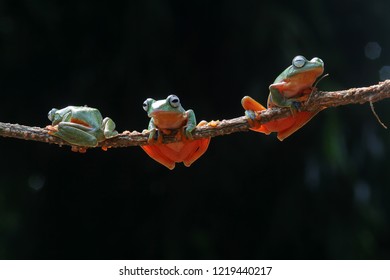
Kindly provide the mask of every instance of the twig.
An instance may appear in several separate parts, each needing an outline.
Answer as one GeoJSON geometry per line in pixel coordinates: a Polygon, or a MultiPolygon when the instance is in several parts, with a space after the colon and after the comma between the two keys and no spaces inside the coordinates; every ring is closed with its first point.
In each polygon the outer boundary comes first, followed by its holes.
{"type": "MultiPolygon", "coordinates": [[[[313,92],[308,103],[303,105],[302,110],[313,111],[323,108],[334,107],[351,104],[362,104],[368,102],[376,102],[390,97],[390,80],[385,81],[368,87],[354,88],[338,91],[319,91],[313,92]]],[[[32,127],[17,124],[3,123],[0,122],[0,136],[43,142],[60,145],[70,145],[70,144],[56,137],[50,136],[46,128],[32,127]]],[[[212,121],[207,125],[196,128],[193,132],[194,139],[220,136],[238,132],[248,131],[250,127],[245,116],[237,118],[219,121],[212,121]]],[[[113,138],[109,139],[99,143],[99,147],[105,146],[108,147],[122,147],[146,145],[149,133],[142,133],[135,131],[132,132],[126,131],[113,138]]],[[[258,113],[259,123],[266,123],[270,121],[290,116],[290,109],[286,108],[272,108],[258,113]]],[[[164,143],[176,142],[174,136],[164,136],[164,143]]]]}
{"type": "Polygon", "coordinates": [[[372,113],[373,113],[377,120],[380,125],[385,129],[387,129],[387,127],[381,120],[378,114],[376,113],[373,103],[371,101],[369,102],[371,109],[372,113]]]}

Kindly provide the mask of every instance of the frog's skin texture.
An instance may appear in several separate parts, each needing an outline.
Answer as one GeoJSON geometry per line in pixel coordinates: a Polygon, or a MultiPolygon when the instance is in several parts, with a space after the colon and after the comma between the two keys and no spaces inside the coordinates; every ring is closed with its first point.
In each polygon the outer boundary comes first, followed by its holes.
{"type": "Polygon", "coordinates": [[[272,132],[277,132],[277,136],[280,142],[295,132],[303,126],[322,109],[313,112],[303,111],[299,111],[301,104],[307,100],[314,89],[313,85],[319,76],[321,76],[324,70],[324,64],[322,60],[318,58],[314,58],[309,61],[304,57],[299,55],[294,58],[291,65],[282,72],[269,87],[270,91],[267,104],[267,108],[278,107],[286,107],[290,108],[292,112],[292,116],[272,121],[262,125],[257,124],[255,120],[255,111],[261,111],[267,109],[248,95],[241,100],[242,105],[246,111],[245,113],[250,122],[252,130],[264,133],[268,135],[272,132]]]}
{"type": "MultiPolygon", "coordinates": [[[[52,125],[48,126],[49,134],[60,138],[71,144],[72,146],[87,147],[96,147],[98,143],[106,139],[114,137],[118,135],[118,133],[115,129],[115,123],[109,118],[103,118],[99,110],[85,106],[69,106],[62,109],[53,109],[49,111],[48,116],[49,120],[52,121],[52,125]]],[[[83,148],[72,147],[73,152],[74,151],[86,152],[83,148]]]]}
{"type": "MultiPolygon", "coordinates": [[[[184,110],[178,97],[174,95],[170,95],[164,100],[156,100],[149,98],[144,102],[143,107],[151,119],[149,123],[148,130],[150,132],[148,141],[149,145],[140,146],[150,157],[170,169],[174,169],[176,163],[182,162],[188,167],[200,157],[204,154],[208,147],[211,138],[204,138],[196,140],[192,140],[192,132],[196,126],[196,119],[193,110],[184,110]],[[176,138],[180,141],[174,143],[162,144],[163,134],[170,134],[177,130],[176,138]]],[[[206,125],[204,120],[197,125],[199,126],[206,125]]]]}

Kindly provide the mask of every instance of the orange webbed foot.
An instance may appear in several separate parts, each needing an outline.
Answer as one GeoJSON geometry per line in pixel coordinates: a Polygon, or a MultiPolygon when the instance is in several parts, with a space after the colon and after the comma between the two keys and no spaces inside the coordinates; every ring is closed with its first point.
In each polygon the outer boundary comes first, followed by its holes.
{"type": "Polygon", "coordinates": [[[242,98],[241,103],[243,107],[245,110],[245,114],[251,127],[250,129],[259,132],[267,134],[267,135],[271,133],[271,131],[269,131],[265,125],[259,124],[258,120],[259,120],[260,116],[259,118],[258,112],[260,112],[266,110],[266,108],[255,100],[249,96],[246,96],[242,98]]]}
{"type": "Polygon", "coordinates": [[[140,147],[153,159],[166,167],[171,170],[173,170],[175,167],[175,162],[167,157],[163,151],[162,151],[161,147],[165,145],[161,144],[161,146],[159,145],[145,145],[140,147]]]}
{"type": "MultiPolygon", "coordinates": [[[[207,151],[211,138],[209,137],[207,138],[203,138],[195,140],[193,140],[189,143],[187,144],[192,150],[189,154],[184,160],[183,158],[183,162],[186,167],[188,167],[198,159],[207,151]]],[[[198,123],[197,127],[199,127],[204,126],[209,124],[207,121],[203,120],[202,121],[198,123]]]]}
{"type": "Polygon", "coordinates": [[[277,138],[281,141],[288,137],[298,130],[311,120],[318,112],[319,111],[315,112],[303,111],[302,112],[298,112],[294,114],[294,116],[277,120],[274,122],[278,125],[274,127],[276,132],[277,132],[277,138]]]}
{"type": "Polygon", "coordinates": [[[261,111],[266,110],[266,108],[255,100],[249,96],[246,96],[242,98],[241,103],[243,107],[245,110],[256,111],[261,111]]]}

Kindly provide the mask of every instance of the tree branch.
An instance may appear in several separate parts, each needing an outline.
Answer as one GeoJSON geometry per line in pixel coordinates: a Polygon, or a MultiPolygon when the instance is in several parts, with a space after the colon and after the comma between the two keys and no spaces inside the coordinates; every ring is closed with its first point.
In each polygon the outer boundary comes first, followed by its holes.
{"type": "MultiPolygon", "coordinates": [[[[303,105],[302,110],[313,111],[323,108],[334,107],[351,104],[362,104],[368,102],[376,102],[390,97],[390,80],[385,81],[368,87],[354,88],[338,91],[317,91],[312,93],[307,103],[303,105]]],[[[31,127],[17,124],[3,123],[0,122],[0,136],[50,143],[60,145],[66,145],[70,146],[70,144],[56,137],[49,135],[47,128],[31,127]]],[[[208,125],[196,128],[193,132],[194,139],[220,136],[238,132],[248,131],[250,127],[245,116],[227,120],[209,122],[208,125]]],[[[149,133],[142,133],[135,131],[132,132],[126,131],[113,138],[109,139],[99,143],[98,147],[123,147],[144,145],[147,144],[149,133]]],[[[259,123],[266,123],[270,121],[290,116],[292,112],[287,108],[272,108],[258,113],[259,123]]],[[[176,142],[174,136],[164,136],[164,143],[176,142]]]]}

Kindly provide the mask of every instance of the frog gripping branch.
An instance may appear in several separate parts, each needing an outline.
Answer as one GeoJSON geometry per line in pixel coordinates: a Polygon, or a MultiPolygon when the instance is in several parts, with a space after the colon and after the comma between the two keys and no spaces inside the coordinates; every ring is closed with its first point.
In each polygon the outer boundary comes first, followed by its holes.
{"type": "MultiPolygon", "coordinates": [[[[103,119],[101,114],[98,109],[92,108],[85,106],[69,106],[59,110],[54,108],[48,113],[48,117],[52,124],[46,127],[49,134],[61,138],[72,145],[72,151],[85,153],[87,147],[96,147],[98,143],[114,137],[118,135],[118,133],[115,129],[115,124],[111,119],[107,117],[103,119]]],[[[107,146],[103,146],[102,149],[107,150],[107,146]]]]}
{"type": "Polygon", "coordinates": [[[205,125],[207,122],[203,121],[196,125],[196,119],[193,110],[189,110],[185,111],[181,105],[178,97],[174,95],[170,95],[164,100],[156,100],[149,98],[143,103],[143,107],[150,118],[148,129],[150,133],[148,140],[149,145],[140,146],[151,158],[172,170],[177,162],[182,162],[188,167],[200,157],[204,154],[208,147],[210,141],[210,137],[196,140],[192,140],[192,131],[197,127],[205,125]],[[175,136],[178,142],[162,144],[163,134],[169,135],[175,132],[175,136]]]}
{"type": "Polygon", "coordinates": [[[270,91],[267,104],[267,108],[280,107],[286,107],[291,109],[291,116],[266,123],[261,125],[256,122],[256,116],[255,112],[266,110],[266,108],[249,96],[245,96],[242,100],[242,106],[246,111],[245,113],[251,126],[251,130],[264,133],[268,135],[272,132],[277,132],[277,136],[280,142],[298,130],[314,117],[323,108],[313,111],[300,111],[303,103],[307,101],[310,95],[315,89],[313,85],[319,76],[321,76],[324,70],[324,64],[322,60],[318,58],[314,58],[309,61],[304,57],[299,55],[294,58],[291,65],[282,72],[269,87],[270,91]]]}
{"type": "MultiPolygon", "coordinates": [[[[144,102],[144,107],[150,118],[148,129],[141,132],[127,130],[119,134],[115,129],[115,123],[109,118],[102,118],[99,110],[85,106],[69,106],[59,110],[54,108],[47,114],[52,124],[44,128],[24,125],[0,122],[0,136],[55,144],[60,146],[67,145],[71,146],[73,151],[85,152],[87,148],[99,147],[103,149],[136,146],[141,146],[149,156],[170,169],[174,168],[176,162],[183,162],[185,166],[189,166],[205,153],[208,147],[211,137],[252,130],[268,134],[276,131],[279,140],[285,139],[307,123],[312,117],[325,108],[354,104],[370,103],[372,111],[372,103],[385,99],[390,97],[390,79],[371,86],[334,91],[317,91],[313,85],[323,72],[324,64],[320,58],[314,58],[309,61],[300,55],[293,59],[293,63],[269,87],[270,91],[267,109],[249,96],[245,96],[242,100],[242,105],[246,111],[244,116],[221,121],[201,122],[197,125],[194,112],[190,110],[186,111],[181,107],[179,97],[171,95],[164,100],[154,100],[150,98],[144,102]]],[[[383,126],[377,114],[373,111],[374,115],[383,126]]]]}

